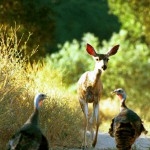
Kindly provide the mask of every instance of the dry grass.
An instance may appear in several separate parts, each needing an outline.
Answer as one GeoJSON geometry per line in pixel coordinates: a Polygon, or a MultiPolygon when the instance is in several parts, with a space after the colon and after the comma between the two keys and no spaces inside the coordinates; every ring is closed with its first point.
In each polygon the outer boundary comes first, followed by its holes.
{"type": "MultiPolygon", "coordinates": [[[[33,103],[34,95],[38,92],[43,92],[47,94],[49,98],[45,103],[41,109],[40,122],[43,133],[45,134],[51,146],[59,145],[64,146],[77,145],[80,140],[80,128],[77,128],[81,125],[80,116],[79,105],[73,107],[75,99],[66,90],[62,83],[61,73],[56,70],[54,70],[51,66],[44,63],[36,63],[30,64],[29,61],[30,56],[25,53],[27,41],[28,40],[22,41],[22,39],[17,39],[17,29],[12,29],[8,31],[4,28],[1,28],[0,33],[0,109],[0,135],[4,138],[0,138],[0,149],[5,149],[5,145],[13,134],[21,127],[31,114],[33,110],[33,103]]],[[[30,53],[33,54],[35,50],[30,53]]]]}

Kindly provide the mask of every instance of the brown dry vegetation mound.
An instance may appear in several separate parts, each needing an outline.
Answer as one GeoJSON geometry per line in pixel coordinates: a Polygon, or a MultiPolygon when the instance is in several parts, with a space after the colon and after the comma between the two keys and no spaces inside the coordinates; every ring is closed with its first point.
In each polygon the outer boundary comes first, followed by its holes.
{"type": "Polygon", "coordinates": [[[0,31],[0,119],[0,149],[5,149],[6,144],[10,138],[24,123],[28,118],[33,110],[33,100],[34,96],[37,92],[41,92],[46,93],[49,97],[45,102],[43,106],[40,111],[40,125],[43,132],[46,136],[49,142],[49,145],[53,146],[58,145],[62,145],[66,146],[78,144],[80,140],[79,131],[81,129],[76,127],[80,125],[80,116],[79,105],[75,106],[75,102],[76,97],[74,98],[70,94],[66,92],[65,88],[62,83],[61,73],[53,70],[51,66],[47,65],[43,62],[44,63],[34,63],[30,64],[29,61],[33,53],[35,53],[36,49],[31,51],[31,56],[26,56],[26,46],[28,39],[23,42],[22,38],[18,39],[17,34],[17,29],[9,29],[2,27],[0,31]]]}

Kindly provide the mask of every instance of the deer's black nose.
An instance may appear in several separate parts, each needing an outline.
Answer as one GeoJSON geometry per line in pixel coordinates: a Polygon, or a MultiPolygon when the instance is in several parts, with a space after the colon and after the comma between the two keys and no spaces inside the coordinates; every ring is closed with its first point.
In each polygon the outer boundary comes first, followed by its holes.
{"type": "Polygon", "coordinates": [[[104,69],[102,70],[106,70],[107,68],[107,66],[105,64],[102,68],[104,69]]]}

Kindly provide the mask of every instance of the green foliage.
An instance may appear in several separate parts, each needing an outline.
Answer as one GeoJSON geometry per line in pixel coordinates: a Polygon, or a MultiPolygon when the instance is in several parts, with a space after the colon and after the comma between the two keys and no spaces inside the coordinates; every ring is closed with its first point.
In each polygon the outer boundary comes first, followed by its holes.
{"type": "Polygon", "coordinates": [[[93,0],[80,0],[82,1],[71,0],[63,1],[59,0],[52,4],[53,10],[56,15],[55,14],[56,27],[55,38],[57,42],[62,44],[63,43],[67,40],[71,41],[75,39],[81,40],[83,33],[91,32],[102,40],[103,39],[109,39],[113,32],[115,32],[119,30],[120,25],[118,22],[117,17],[111,14],[108,14],[108,5],[106,0],[99,0],[101,1],[93,0]]]}
{"type": "MultiPolygon", "coordinates": [[[[139,108],[139,109],[143,108],[147,111],[148,111],[149,105],[147,105],[150,97],[149,90],[149,83],[150,81],[149,76],[150,74],[148,70],[150,69],[150,54],[148,46],[146,44],[139,42],[141,41],[135,41],[137,42],[133,44],[128,40],[126,39],[127,33],[126,31],[122,30],[121,29],[120,34],[114,34],[112,38],[111,38],[109,42],[103,42],[103,46],[106,47],[113,43],[117,41],[120,45],[120,48],[117,54],[111,58],[109,63],[108,66],[108,70],[106,70],[106,74],[105,72],[103,77],[102,75],[102,80],[105,81],[104,85],[105,93],[108,97],[109,91],[107,90],[111,89],[112,90],[116,88],[121,87],[125,89],[127,93],[127,98],[129,99],[128,103],[130,107],[130,103],[131,104],[133,108],[139,108]]],[[[143,116],[145,114],[144,118],[150,119],[148,115],[146,115],[144,110],[144,112],[141,112],[143,116]]]]}
{"type": "Polygon", "coordinates": [[[87,33],[83,38],[81,43],[80,44],[77,40],[73,40],[73,42],[71,43],[67,42],[63,45],[59,45],[60,48],[59,53],[55,53],[49,56],[48,55],[45,62],[51,65],[56,69],[57,69],[61,72],[62,78],[62,82],[68,85],[71,85],[71,83],[74,89],[74,85],[77,81],[82,73],[86,71],[89,67],[93,67],[90,64],[92,63],[92,59],[90,60],[88,60],[90,56],[87,54],[85,49],[87,42],[92,43],[95,48],[97,48],[100,43],[99,42],[97,37],[96,37],[92,34],[87,33]]]}
{"type": "MultiPolygon", "coordinates": [[[[20,34],[24,33],[27,38],[29,32],[33,33],[28,43],[30,46],[30,48],[36,46],[36,42],[40,45],[38,53],[37,52],[38,56],[45,56],[46,53],[51,53],[57,50],[57,44],[61,43],[62,45],[66,41],[70,41],[74,39],[81,39],[83,33],[89,32],[93,33],[101,39],[109,39],[113,32],[119,30],[120,25],[117,20],[118,19],[114,15],[108,14],[108,6],[107,1],[103,0],[98,1],[96,0],[91,1],[89,0],[75,1],[77,0],[68,0],[64,1],[58,0],[57,1],[51,0],[10,0],[8,1],[4,0],[0,0],[0,25],[3,24],[9,26],[14,26],[14,21],[21,26],[20,34]]],[[[30,51],[27,52],[30,53],[30,51]]]]}
{"type": "MultiPolygon", "coordinates": [[[[133,45],[127,38],[128,32],[122,29],[119,34],[113,34],[112,38],[108,41],[102,41],[102,47],[99,46],[100,44],[99,40],[91,34],[85,34],[81,42],[75,40],[71,43],[67,42],[61,47],[59,53],[54,54],[47,58],[47,62],[48,62],[55,68],[62,70],[62,74],[63,80],[69,86],[75,90],[76,88],[75,86],[81,74],[89,70],[91,70],[95,67],[93,66],[94,62],[91,57],[91,56],[87,54],[86,50],[86,45],[87,41],[100,53],[106,53],[113,45],[120,44],[119,52],[115,55],[110,57],[110,60],[108,64],[108,69],[103,73],[102,78],[103,83],[104,87],[103,98],[110,97],[110,92],[116,88],[121,87],[125,89],[127,93],[129,99],[128,104],[132,106],[140,109],[144,107],[144,109],[148,111],[149,107],[147,104],[150,98],[149,89],[149,84],[150,80],[149,78],[150,72],[149,74],[150,66],[150,53],[147,45],[137,40],[133,45]]],[[[144,118],[150,119],[149,116],[145,115],[144,118]]],[[[141,112],[143,116],[145,114],[141,112]]]]}
{"type": "Polygon", "coordinates": [[[129,31],[128,34],[134,42],[137,39],[141,39],[142,41],[144,40],[149,46],[150,40],[150,25],[149,27],[150,21],[150,15],[149,11],[150,1],[148,0],[141,1],[133,0],[126,0],[128,1],[120,0],[108,0],[108,3],[110,7],[111,12],[116,15],[117,15],[121,23],[123,28],[128,30],[129,31]]]}

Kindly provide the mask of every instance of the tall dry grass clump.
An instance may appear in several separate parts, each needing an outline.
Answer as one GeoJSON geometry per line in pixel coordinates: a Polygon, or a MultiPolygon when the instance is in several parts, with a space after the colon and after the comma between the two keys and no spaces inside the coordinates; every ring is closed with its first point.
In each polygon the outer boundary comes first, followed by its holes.
{"type": "Polygon", "coordinates": [[[6,29],[8,28],[2,26],[0,29],[0,109],[0,119],[0,135],[1,133],[0,144],[1,148],[5,147],[6,140],[7,142],[11,135],[18,128],[19,128],[21,124],[24,120],[24,110],[25,108],[27,113],[28,108],[24,107],[21,107],[25,104],[23,103],[29,101],[29,95],[23,83],[25,83],[26,79],[26,74],[24,68],[25,68],[25,64],[28,58],[24,57],[23,55],[24,49],[26,45],[26,40],[22,45],[21,43],[21,39],[19,40],[18,41],[16,33],[18,29],[17,28],[13,29],[6,29]]]}
{"type": "Polygon", "coordinates": [[[79,144],[80,138],[80,129],[81,121],[80,116],[81,112],[78,106],[75,105],[77,100],[75,96],[68,93],[65,88],[62,81],[61,72],[53,69],[51,65],[44,62],[32,63],[31,65],[29,62],[32,55],[36,52],[36,48],[29,54],[26,53],[27,43],[29,39],[24,39],[22,34],[20,37],[17,35],[18,27],[9,29],[4,27],[0,27],[0,119],[0,149],[5,149],[5,145],[13,134],[21,127],[31,114],[33,110],[33,101],[34,95],[38,92],[42,92],[46,93],[50,97],[45,102],[41,109],[40,118],[40,124],[43,132],[48,139],[50,145],[54,147],[57,145],[62,146],[69,146],[73,147],[79,144]]]}
{"type": "MultiPolygon", "coordinates": [[[[53,147],[57,146],[64,147],[74,147],[79,146],[81,140],[80,131],[82,123],[81,118],[81,113],[80,106],[75,104],[77,104],[77,97],[74,95],[70,94],[64,85],[62,81],[62,77],[61,72],[57,70],[53,70],[53,66],[51,66],[51,64],[43,62],[44,63],[34,64],[30,68],[29,66],[30,78],[32,78],[32,86],[33,88],[34,86],[37,91],[41,91],[45,93],[49,96],[49,98],[44,104],[41,110],[41,118],[40,118],[43,131],[48,139],[50,139],[50,145],[53,147]]],[[[32,91],[33,89],[29,90],[32,91]]]]}

